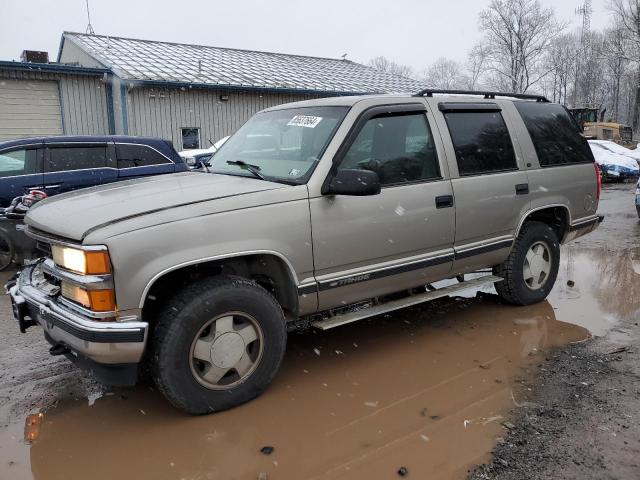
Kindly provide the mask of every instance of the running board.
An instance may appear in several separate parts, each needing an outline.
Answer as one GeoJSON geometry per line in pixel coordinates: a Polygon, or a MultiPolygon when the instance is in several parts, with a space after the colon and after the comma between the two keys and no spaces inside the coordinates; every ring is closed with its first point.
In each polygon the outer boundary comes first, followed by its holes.
{"type": "Polygon", "coordinates": [[[397,310],[454,294],[470,288],[476,288],[488,284],[492,284],[503,280],[503,278],[492,275],[487,275],[433,290],[380,304],[374,305],[368,308],[336,315],[325,319],[312,322],[313,327],[323,330],[327,330],[367,318],[397,310]]]}

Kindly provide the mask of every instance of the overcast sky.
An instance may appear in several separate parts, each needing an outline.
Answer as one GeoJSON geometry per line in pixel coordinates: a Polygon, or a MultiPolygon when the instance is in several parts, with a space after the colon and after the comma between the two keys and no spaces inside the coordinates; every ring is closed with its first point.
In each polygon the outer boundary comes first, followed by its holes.
{"type": "MultiPolygon", "coordinates": [[[[349,59],[364,63],[374,56],[382,55],[420,71],[442,55],[462,61],[469,49],[480,37],[477,25],[479,12],[489,4],[489,0],[325,0],[315,2],[300,0],[233,0],[90,0],[92,23],[96,34],[270,51],[337,58],[346,53],[349,59]]],[[[84,32],[87,25],[85,0],[0,0],[0,60],[18,59],[22,49],[49,51],[51,60],[55,60],[61,34],[64,30],[84,32]]],[[[584,0],[542,0],[545,5],[553,7],[560,19],[571,22],[570,29],[576,29],[581,22],[574,11],[584,0]]],[[[609,23],[608,0],[593,0],[592,28],[601,28],[609,23]]]]}

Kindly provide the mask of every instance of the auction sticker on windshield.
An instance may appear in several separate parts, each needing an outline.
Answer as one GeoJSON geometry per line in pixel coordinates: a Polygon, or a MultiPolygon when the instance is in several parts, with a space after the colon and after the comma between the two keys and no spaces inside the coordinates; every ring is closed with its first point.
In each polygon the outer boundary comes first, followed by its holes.
{"type": "Polygon", "coordinates": [[[315,128],[319,124],[322,119],[322,117],[302,115],[296,115],[289,121],[287,125],[292,126],[298,126],[310,128],[315,128]]]}

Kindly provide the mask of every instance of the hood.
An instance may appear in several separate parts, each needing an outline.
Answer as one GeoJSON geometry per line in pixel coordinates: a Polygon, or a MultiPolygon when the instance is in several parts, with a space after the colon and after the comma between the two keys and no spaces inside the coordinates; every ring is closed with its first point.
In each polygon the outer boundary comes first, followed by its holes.
{"type": "Polygon", "coordinates": [[[84,189],[55,196],[40,202],[33,207],[26,216],[25,223],[34,228],[57,236],[80,241],[91,231],[109,224],[134,217],[203,202],[213,201],[217,199],[286,187],[286,185],[245,177],[188,172],[148,177],[84,189]]]}

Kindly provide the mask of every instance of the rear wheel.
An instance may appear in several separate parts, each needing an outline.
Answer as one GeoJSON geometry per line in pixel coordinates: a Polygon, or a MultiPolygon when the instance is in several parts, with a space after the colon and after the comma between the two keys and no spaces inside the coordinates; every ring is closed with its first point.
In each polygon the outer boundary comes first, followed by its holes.
{"type": "Polygon", "coordinates": [[[507,302],[516,305],[528,305],[544,300],[552,289],[558,273],[560,254],[559,242],[555,233],[548,225],[540,222],[527,222],[523,226],[508,258],[504,263],[494,268],[494,274],[503,278],[504,280],[495,284],[496,291],[501,298],[507,302]]]}
{"type": "Polygon", "coordinates": [[[286,329],[284,315],[277,301],[264,289],[253,282],[239,278],[219,277],[191,285],[169,302],[161,315],[152,340],[152,371],[154,382],[172,404],[192,414],[203,414],[227,409],[251,400],[267,388],[280,366],[286,346],[286,329]]]}

